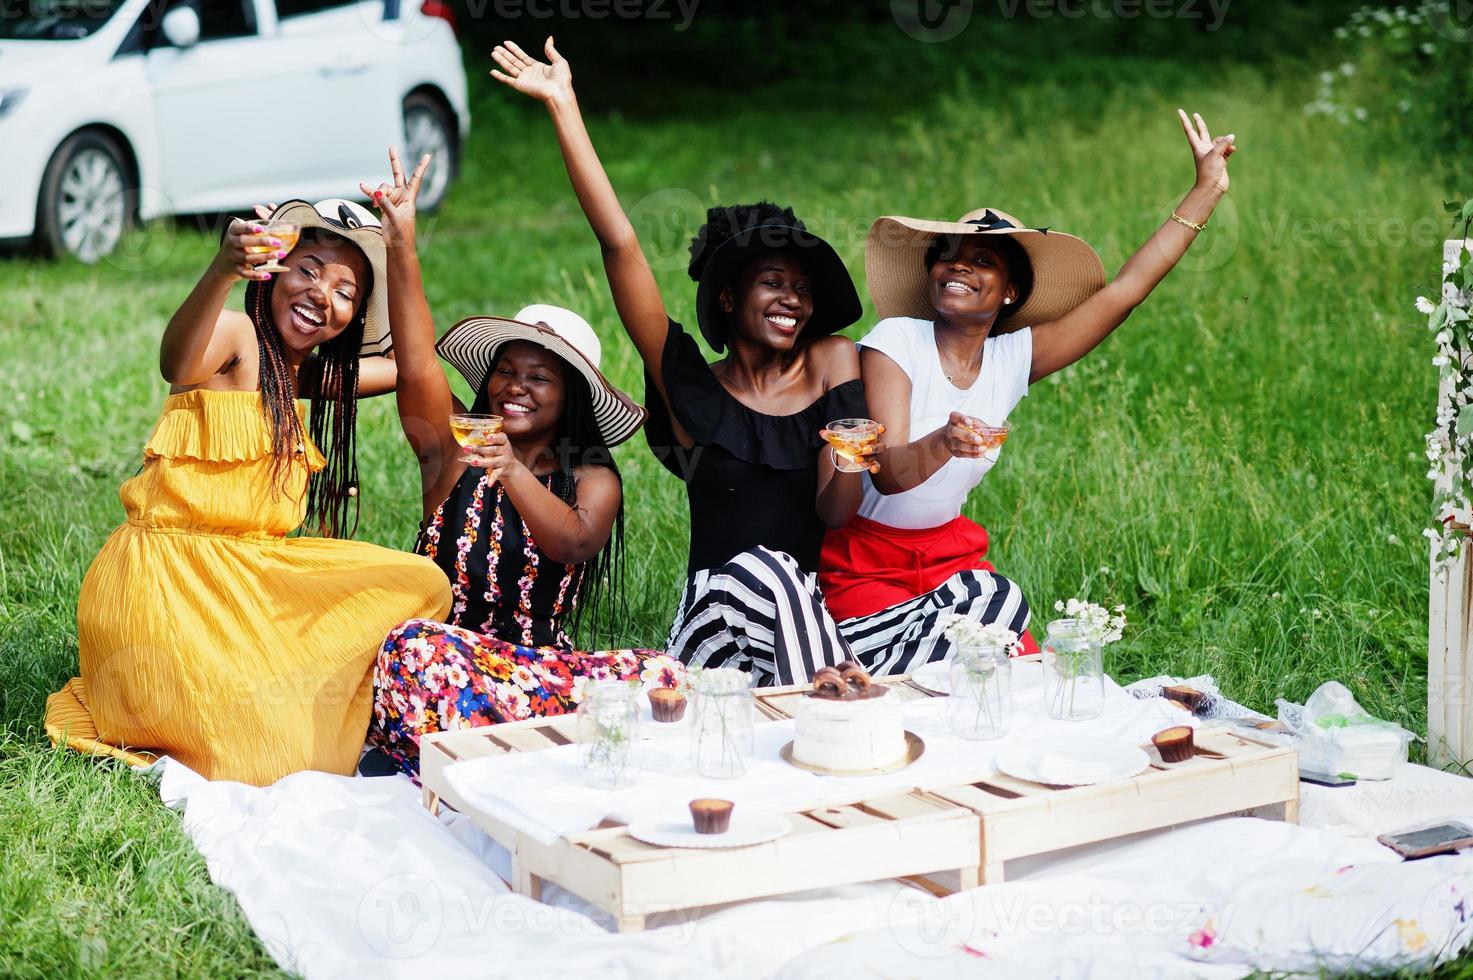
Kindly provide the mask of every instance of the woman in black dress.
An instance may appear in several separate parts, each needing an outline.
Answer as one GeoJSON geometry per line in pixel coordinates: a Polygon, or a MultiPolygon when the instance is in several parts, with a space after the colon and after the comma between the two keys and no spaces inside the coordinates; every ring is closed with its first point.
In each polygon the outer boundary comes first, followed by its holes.
{"type": "Polygon", "coordinates": [[[839,472],[821,432],[828,421],[867,415],[856,346],[837,332],[857,321],[863,309],[844,264],[829,244],[805,230],[792,211],[768,203],[712,209],[692,245],[691,277],[697,282],[697,318],[702,334],[723,359],[708,365],[694,339],[669,317],[650,268],[586,132],[572,88],[570,68],[547,39],[548,64],[534,60],[513,43],[495,48],[496,79],[548,106],[576,195],[598,239],[616,308],[646,367],[649,443],[666,467],[686,482],[691,512],[689,578],[667,644],[669,652],[692,666],[740,665],[751,669],[761,684],[804,682],[819,667],[854,658],[873,673],[899,673],[941,654],[939,621],[957,611],[1023,628],[1029,613],[1019,588],[997,575],[968,597],[931,594],[837,627],[823,604],[815,575],[824,531],[847,523],[863,499],[859,473],[839,472]]]}

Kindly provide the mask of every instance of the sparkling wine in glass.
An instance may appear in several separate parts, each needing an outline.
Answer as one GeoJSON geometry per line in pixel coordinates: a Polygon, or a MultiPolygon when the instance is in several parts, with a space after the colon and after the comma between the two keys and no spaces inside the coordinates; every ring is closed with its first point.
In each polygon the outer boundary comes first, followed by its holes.
{"type": "MultiPolygon", "coordinates": [[[[264,228],[265,233],[281,241],[280,250],[289,254],[295,247],[300,237],[301,230],[299,225],[293,222],[282,220],[265,220],[258,225],[264,228]]],[[[286,272],[287,268],[277,259],[273,259],[257,267],[257,271],[276,273],[286,272]]],[[[257,254],[278,251],[276,246],[248,246],[247,251],[257,254]]]]}
{"type": "MultiPolygon", "coordinates": [[[[491,436],[501,431],[503,418],[493,414],[460,413],[450,415],[450,425],[453,436],[461,447],[468,450],[484,449],[488,445],[491,436]]],[[[474,456],[462,455],[460,461],[470,463],[475,461],[474,456]]]]}
{"type": "Polygon", "coordinates": [[[839,472],[854,473],[869,470],[869,460],[863,454],[864,449],[878,441],[880,424],[870,419],[843,419],[828,423],[826,439],[832,447],[834,465],[839,472]]]}

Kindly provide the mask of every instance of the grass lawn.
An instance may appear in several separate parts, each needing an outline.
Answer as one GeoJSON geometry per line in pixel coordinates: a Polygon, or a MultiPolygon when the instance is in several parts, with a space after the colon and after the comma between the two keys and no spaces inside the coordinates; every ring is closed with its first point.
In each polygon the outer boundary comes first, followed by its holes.
{"type": "MultiPolygon", "coordinates": [[[[1211,673],[1232,697],[1272,714],[1276,697],[1302,700],[1323,680],[1341,679],[1373,714],[1425,731],[1427,568],[1422,528],[1430,497],[1421,448],[1436,393],[1431,344],[1411,299],[1435,288],[1446,187],[1411,149],[1303,114],[1313,88],[1312,66],[1286,61],[1203,64],[1148,56],[1070,60],[1067,70],[998,74],[967,63],[989,50],[959,42],[925,85],[893,86],[857,71],[840,103],[791,97],[788,89],[619,115],[607,89],[584,93],[595,140],[626,203],[636,214],[674,316],[693,325],[694,286],[684,277],[684,247],[706,205],[768,197],[788,204],[837,245],[862,283],[863,232],[880,213],[949,217],[984,204],[1088,239],[1113,273],[1190,186],[1193,164],[1173,112],[1180,104],[1238,138],[1230,195],[1179,270],[1089,359],[1038,386],[1017,410],[1007,452],[969,502],[968,514],[990,529],[996,566],[1020,582],[1039,613],[1076,594],[1126,604],[1132,624],[1106,666],[1122,682],[1157,672],[1211,673]]],[[[277,972],[229,895],[210,884],[203,864],[150,787],[126,771],[49,749],[40,727],[44,698],[76,671],[75,601],[88,562],[123,515],[116,488],[139,467],[140,449],[167,389],[155,366],[162,327],[211,257],[210,237],[164,222],[133,237],[126,252],[97,267],[0,259],[0,724],[0,975],[30,977],[80,975],[251,975],[277,972]]],[[[476,122],[460,185],[422,233],[429,298],[442,328],[471,313],[511,314],[528,302],[555,302],[582,312],[601,332],[615,382],[641,393],[638,361],[615,319],[594,244],[568,188],[547,121],[536,105],[475,79],[476,122]]],[[[620,451],[629,515],[629,645],[660,645],[682,581],[687,530],[683,492],[636,440],[620,451]]],[[[388,399],[375,400],[359,416],[364,540],[407,549],[418,518],[416,473],[388,399]]]]}

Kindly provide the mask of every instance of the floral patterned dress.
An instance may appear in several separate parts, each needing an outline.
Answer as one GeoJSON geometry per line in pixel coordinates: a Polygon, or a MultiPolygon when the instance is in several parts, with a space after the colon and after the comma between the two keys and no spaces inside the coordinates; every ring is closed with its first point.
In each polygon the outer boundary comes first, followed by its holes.
{"type": "MultiPolygon", "coordinates": [[[[374,707],[368,742],[388,755],[404,773],[417,778],[421,735],[575,711],[585,684],[591,680],[641,678],[649,685],[677,686],[684,674],[681,664],[659,651],[630,649],[591,653],[575,651],[563,625],[575,606],[585,566],[554,561],[541,551],[502,486],[482,470],[470,467],[423,527],[415,550],[431,559],[449,577],[453,599],[448,623],[414,618],[392,629],[380,650],[374,670],[374,707]]],[[[560,471],[542,479],[550,490],[571,504],[577,496],[573,475],[560,471]]]]}

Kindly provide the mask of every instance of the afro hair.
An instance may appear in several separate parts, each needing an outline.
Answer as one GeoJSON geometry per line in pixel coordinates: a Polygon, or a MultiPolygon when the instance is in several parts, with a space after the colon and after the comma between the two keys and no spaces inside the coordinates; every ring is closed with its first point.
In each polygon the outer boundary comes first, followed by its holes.
{"type": "Polygon", "coordinates": [[[766,200],[754,204],[713,207],[708,209],[705,222],[690,243],[690,260],[688,274],[692,280],[699,281],[712,254],[725,242],[764,225],[783,225],[805,230],[803,223],[797,218],[791,208],[783,208],[766,200]]]}

